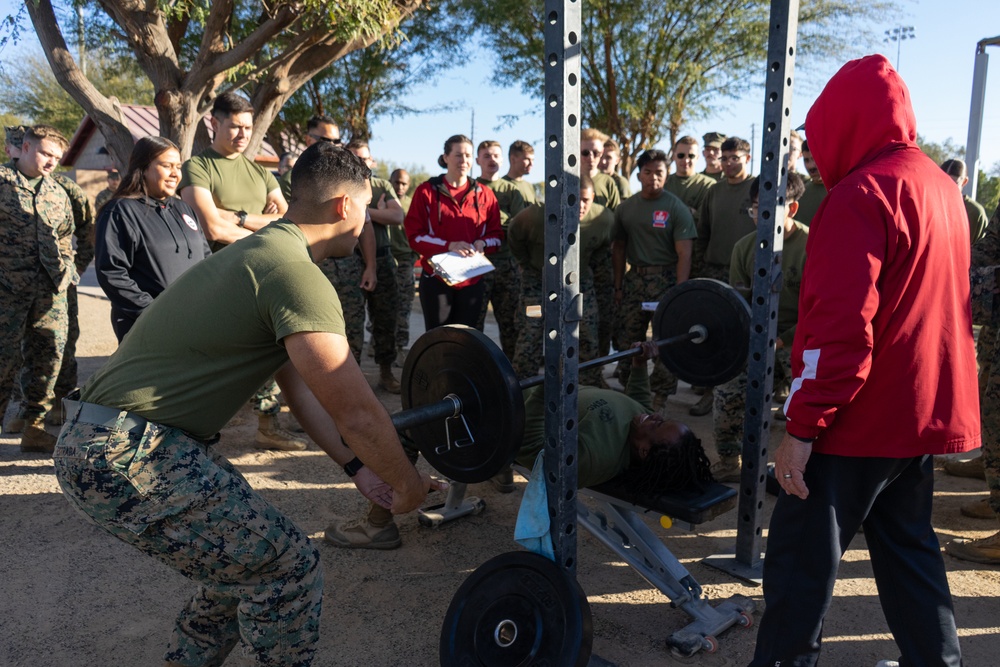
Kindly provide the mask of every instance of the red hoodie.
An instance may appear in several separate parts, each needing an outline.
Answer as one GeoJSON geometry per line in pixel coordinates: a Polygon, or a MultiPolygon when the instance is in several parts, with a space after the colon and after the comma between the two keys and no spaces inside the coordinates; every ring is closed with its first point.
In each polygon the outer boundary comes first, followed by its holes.
{"type": "MultiPolygon", "coordinates": [[[[477,240],[484,240],[484,254],[492,254],[500,248],[504,235],[500,220],[499,206],[493,191],[470,178],[465,186],[453,189],[443,177],[435,177],[423,183],[415,190],[404,224],[409,244],[421,257],[421,265],[425,275],[434,275],[427,258],[447,251],[451,242],[462,241],[472,243],[477,240]]],[[[476,283],[481,278],[477,277],[454,286],[460,288],[476,283]]]]}
{"type": "Polygon", "coordinates": [[[794,382],[786,407],[788,433],[799,438],[816,438],[813,451],[837,455],[899,458],[964,451],[980,445],[979,402],[970,306],[968,225],[962,199],[952,180],[915,145],[916,125],[907,87],[883,56],[869,56],[847,64],[832,78],[807,115],[806,129],[810,150],[829,192],[812,221],[799,304],[799,319],[792,353],[794,382]]]}

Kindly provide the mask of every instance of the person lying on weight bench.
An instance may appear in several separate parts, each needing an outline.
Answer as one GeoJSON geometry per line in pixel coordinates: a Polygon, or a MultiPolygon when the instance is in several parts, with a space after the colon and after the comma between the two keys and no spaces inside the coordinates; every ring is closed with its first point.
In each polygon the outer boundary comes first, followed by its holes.
{"type": "MultiPolygon", "coordinates": [[[[684,423],[666,419],[652,409],[647,362],[659,353],[653,342],[635,343],[644,353],[632,357],[632,370],[625,392],[580,385],[578,397],[578,488],[593,486],[622,475],[628,487],[637,495],[696,482],[711,482],[708,462],[699,440],[684,423]]],[[[392,549],[401,546],[401,540],[391,512],[372,502],[363,517],[329,526],[325,533],[325,541],[343,548],[392,549]]],[[[542,385],[524,390],[525,427],[522,445],[514,461],[531,468],[544,442],[544,395],[542,385]]]]}

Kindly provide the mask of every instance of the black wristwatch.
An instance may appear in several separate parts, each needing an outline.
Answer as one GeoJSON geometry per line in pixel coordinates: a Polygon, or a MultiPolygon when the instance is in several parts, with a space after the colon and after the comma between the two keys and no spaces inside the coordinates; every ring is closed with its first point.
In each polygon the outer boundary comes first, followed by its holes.
{"type": "Polygon", "coordinates": [[[343,466],[345,473],[350,477],[354,477],[361,469],[364,465],[362,461],[356,457],[343,466]]]}
{"type": "Polygon", "coordinates": [[[242,228],[244,227],[247,220],[248,213],[244,210],[237,211],[238,222],[238,226],[242,228]]]}

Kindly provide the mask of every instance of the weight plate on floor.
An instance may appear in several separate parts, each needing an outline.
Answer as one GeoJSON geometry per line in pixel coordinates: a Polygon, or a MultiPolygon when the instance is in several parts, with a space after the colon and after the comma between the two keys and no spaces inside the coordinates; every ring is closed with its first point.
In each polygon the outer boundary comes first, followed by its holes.
{"type": "Polygon", "coordinates": [[[583,667],[589,663],[592,645],[592,627],[589,603],[576,579],[547,558],[531,552],[509,552],[493,558],[475,570],[458,589],[447,611],[440,640],[440,664],[444,667],[464,666],[475,667],[526,667],[530,665],[546,665],[564,667],[583,667]]]}
{"type": "Polygon", "coordinates": [[[704,326],[707,334],[703,342],[688,341],[659,347],[660,358],[666,367],[681,380],[697,386],[716,386],[734,378],[745,369],[749,348],[751,320],[750,307],[735,289],[720,281],[702,278],[689,280],[669,290],[659,302],[653,318],[653,334],[656,341],[688,332],[696,325],[704,326]]]}
{"type": "Polygon", "coordinates": [[[404,410],[442,401],[448,394],[456,394],[462,401],[462,417],[442,419],[410,428],[407,433],[434,468],[447,477],[458,482],[473,483],[486,481],[510,464],[521,444],[525,418],[522,392],[515,373],[508,359],[494,342],[478,330],[460,325],[450,325],[432,329],[415,342],[406,358],[401,381],[401,399],[404,410]],[[468,442],[470,433],[474,442],[468,442]]]}

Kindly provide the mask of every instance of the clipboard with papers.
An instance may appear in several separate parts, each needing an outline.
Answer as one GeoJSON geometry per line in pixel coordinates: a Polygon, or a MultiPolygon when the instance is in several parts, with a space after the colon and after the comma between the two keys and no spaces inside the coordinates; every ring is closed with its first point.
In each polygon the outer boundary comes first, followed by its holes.
{"type": "Polygon", "coordinates": [[[493,264],[481,253],[476,253],[470,256],[463,256],[456,252],[448,252],[435,255],[428,260],[437,275],[449,286],[453,286],[494,270],[493,264]]]}

